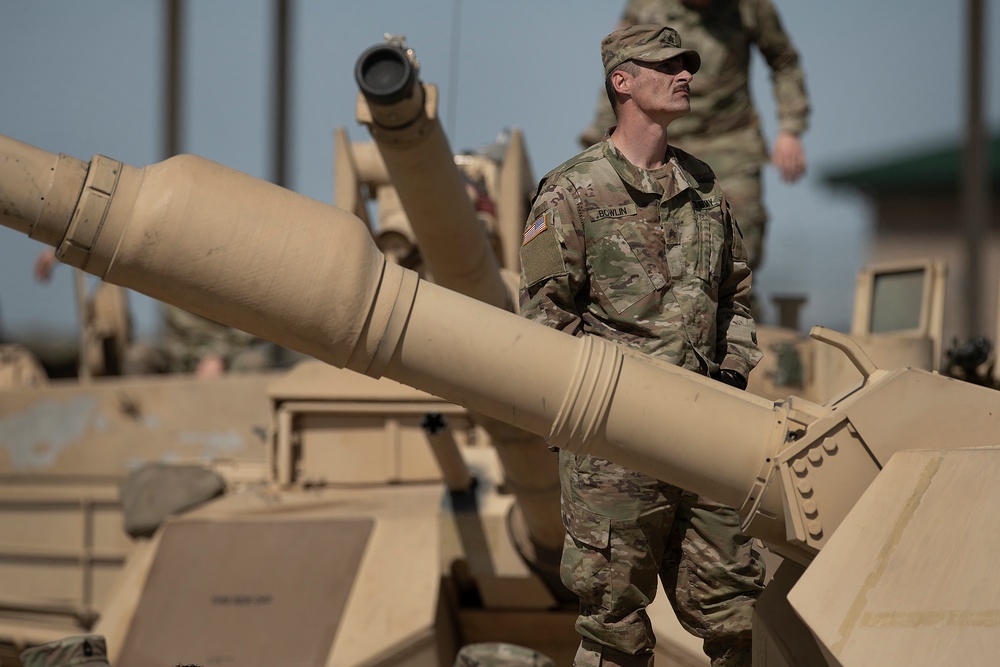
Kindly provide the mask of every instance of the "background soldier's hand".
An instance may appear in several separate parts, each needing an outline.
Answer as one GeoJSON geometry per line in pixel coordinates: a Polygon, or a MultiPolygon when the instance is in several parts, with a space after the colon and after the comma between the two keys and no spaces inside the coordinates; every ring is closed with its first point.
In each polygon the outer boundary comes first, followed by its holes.
{"type": "Polygon", "coordinates": [[[225,361],[221,356],[214,354],[207,354],[199,360],[196,370],[196,376],[200,378],[213,378],[220,377],[225,374],[225,361]]]}
{"type": "Polygon", "coordinates": [[[801,140],[797,135],[787,132],[782,132],[777,136],[772,152],[772,163],[776,166],[784,181],[792,183],[797,180],[805,173],[806,165],[804,151],[801,140]]]}
{"type": "Polygon", "coordinates": [[[54,269],[57,263],[54,249],[44,249],[37,257],[33,269],[34,276],[37,281],[43,283],[47,283],[51,278],[54,269]]]}

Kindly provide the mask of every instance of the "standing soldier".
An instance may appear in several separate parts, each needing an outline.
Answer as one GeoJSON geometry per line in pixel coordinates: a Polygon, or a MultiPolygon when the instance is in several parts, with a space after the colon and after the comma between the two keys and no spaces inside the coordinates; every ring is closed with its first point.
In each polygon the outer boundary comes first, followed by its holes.
{"type": "MultiPolygon", "coordinates": [[[[689,112],[690,81],[702,62],[697,52],[682,47],[677,31],[662,25],[638,25],[614,31],[601,42],[607,90],[618,124],[607,137],[549,173],[539,185],[522,243],[521,308],[523,316],[573,335],[598,335],[630,349],[714,378],[741,389],[761,356],[748,300],[751,278],[744,247],[727,201],[709,165],[668,143],[667,126],[689,112]]],[[[602,459],[559,451],[563,519],[567,530],[561,566],[561,581],[581,599],[576,628],[582,639],[574,663],[579,667],[647,667],[653,664],[654,638],[645,609],[656,594],[658,575],[682,626],[702,639],[714,666],[750,666],[752,608],[763,587],[763,563],[742,531],[735,510],[602,459]]]]}
{"type": "MultiPolygon", "coordinates": [[[[681,35],[685,44],[702,55],[702,67],[691,87],[691,113],[671,126],[671,144],[707,162],[714,170],[732,206],[742,232],[751,270],[756,270],[763,262],[767,213],[762,201],[761,168],[769,158],[749,89],[751,46],[756,45],[770,69],[779,122],[771,159],[785,181],[794,182],[805,173],[806,161],[800,136],[808,127],[809,103],[798,53],[785,31],[772,0],[629,0],[620,26],[642,23],[672,25],[681,35]]],[[[610,107],[602,94],[594,122],[579,137],[584,146],[598,142],[615,120],[610,107]]]]}

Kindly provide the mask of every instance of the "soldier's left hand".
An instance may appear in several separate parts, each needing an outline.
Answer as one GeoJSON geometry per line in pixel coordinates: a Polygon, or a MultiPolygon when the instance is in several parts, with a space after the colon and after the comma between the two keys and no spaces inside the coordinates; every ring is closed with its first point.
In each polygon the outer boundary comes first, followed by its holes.
{"type": "Polygon", "coordinates": [[[747,386],[747,379],[737,372],[731,369],[721,369],[714,377],[714,379],[741,390],[745,390],[747,386]]]}

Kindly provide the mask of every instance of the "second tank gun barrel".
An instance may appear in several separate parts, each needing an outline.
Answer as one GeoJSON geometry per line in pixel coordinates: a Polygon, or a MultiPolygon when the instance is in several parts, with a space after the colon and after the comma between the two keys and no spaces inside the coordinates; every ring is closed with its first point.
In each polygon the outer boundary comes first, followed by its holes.
{"type": "MultiPolygon", "coordinates": [[[[527,210],[512,215],[513,199],[509,191],[503,205],[487,196],[486,171],[468,170],[476,162],[464,161],[465,168],[460,168],[437,116],[437,87],[419,82],[413,50],[403,48],[400,38],[390,38],[391,42],[370,47],[358,59],[355,72],[362,99],[358,106],[359,120],[368,126],[403,212],[379,216],[379,235],[394,228],[412,232],[417,252],[433,282],[510,312],[516,308],[517,261],[508,262],[506,276],[500,270],[500,256],[488,235],[495,231],[503,253],[516,255],[527,210]],[[480,218],[471,200],[484,198],[505,214],[509,229],[490,229],[490,217],[480,218]]],[[[516,500],[508,518],[512,540],[523,559],[557,597],[576,601],[559,580],[559,566],[565,533],[560,510],[560,489],[557,457],[547,450],[541,437],[479,413],[473,415],[486,431],[502,465],[506,487],[516,500]]],[[[522,174],[523,150],[518,133],[510,145],[516,150],[504,155],[522,163],[504,163],[501,173],[509,178],[522,174]]],[[[522,184],[515,180],[514,189],[522,184]]]]}
{"type": "Polygon", "coordinates": [[[401,48],[387,44],[379,44],[368,49],[358,59],[355,69],[355,78],[361,92],[368,101],[382,105],[394,105],[412,96],[417,82],[416,68],[401,48]]]}
{"type": "Polygon", "coordinates": [[[367,125],[383,159],[391,181],[398,195],[414,233],[419,240],[420,251],[427,268],[435,283],[497,307],[512,310],[515,299],[502,279],[497,258],[479,222],[462,176],[454,162],[454,156],[437,115],[437,87],[419,82],[416,69],[406,50],[396,44],[380,44],[370,48],[359,57],[355,72],[360,91],[357,120],[367,125]]]}

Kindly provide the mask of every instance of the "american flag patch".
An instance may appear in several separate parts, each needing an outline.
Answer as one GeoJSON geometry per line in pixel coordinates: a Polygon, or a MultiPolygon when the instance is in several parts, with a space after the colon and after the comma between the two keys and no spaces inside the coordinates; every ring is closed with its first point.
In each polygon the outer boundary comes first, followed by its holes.
{"type": "Polygon", "coordinates": [[[523,241],[522,245],[526,245],[539,234],[547,229],[547,223],[548,213],[541,216],[525,229],[523,237],[523,241]]]}

